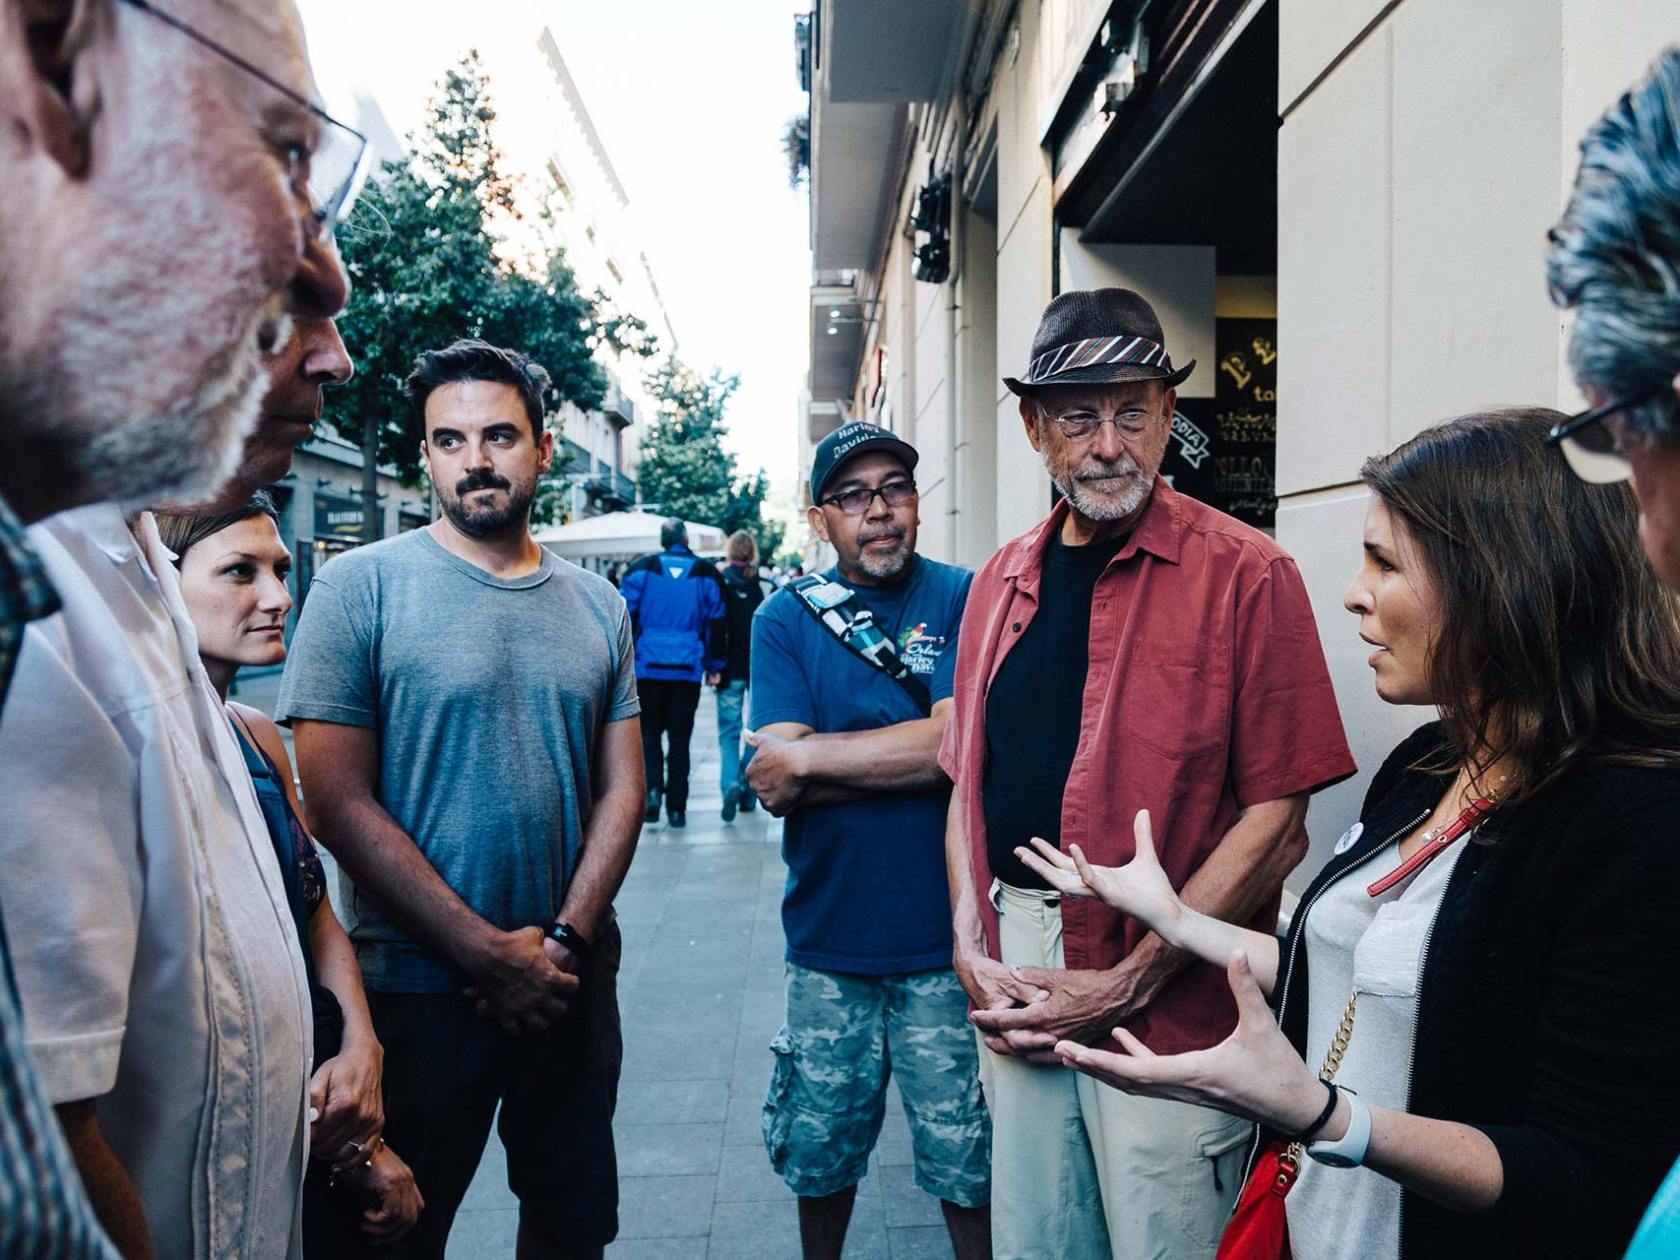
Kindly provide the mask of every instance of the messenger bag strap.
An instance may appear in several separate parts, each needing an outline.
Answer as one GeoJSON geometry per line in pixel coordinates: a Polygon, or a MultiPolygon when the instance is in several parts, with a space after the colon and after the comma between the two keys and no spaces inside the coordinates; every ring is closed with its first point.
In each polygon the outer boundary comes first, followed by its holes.
{"type": "Polygon", "coordinates": [[[818,575],[805,575],[789,583],[788,588],[811,615],[853,655],[893,679],[915,703],[924,717],[931,713],[932,701],[928,689],[897,653],[889,637],[875,624],[872,612],[860,605],[854,592],[840,583],[828,581],[818,575]]]}

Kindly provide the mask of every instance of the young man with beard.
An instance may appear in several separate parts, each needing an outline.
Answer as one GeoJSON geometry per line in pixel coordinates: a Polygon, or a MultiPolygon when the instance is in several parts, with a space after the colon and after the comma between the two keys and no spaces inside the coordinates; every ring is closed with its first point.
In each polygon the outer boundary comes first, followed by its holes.
{"type": "Polygon", "coordinates": [[[529,535],[529,508],[555,442],[542,423],[547,374],[521,354],[470,340],[420,355],[406,390],[426,429],[422,450],[444,514],[434,525],[337,557],[313,581],[282,682],[277,714],[293,724],[299,768],[317,838],[339,859],[358,958],[385,1058],[386,1138],[409,1159],[427,1202],[415,1231],[392,1250],[399,1257],[441,1257],[457,1209],[475,1172],[498,1104],[511,1186],[520,1199],[519,1254],[523,1257],[598,1257],[617,1231],[617,1185],[611,1126],[622,1049],[615,989],[621,943],[611,909],[641,826],[643,783],[630,624],[624,602],[608,582],[546,553],[529,535]]]}
{"type": "Polygon", "coordinates": [[[329,318],[344,305],[347,281],[329,238],[353,196],[362,140],[318,111],[297,13],[289,0],[173,0],[166,13],[131,0],[0,0],[0,490],[0,692],[17,662],[0,729],[0,904],[0,1254],[78,1257],[106,1253],[76,1184],[78,1172],[106,1229],[126,1256],[296,1255],[308,1060],[308,998],[283,893],[249,779],[204,675],[170,564],[148,519],[125,520],[125,510],[161,497],[202,498],[231,472],[265,386],[259,357],[284,342],[288,316],[329,318]]]}
{"type": "Polygon", "coordinates": [[[965,617],[956,675],[957,714],[947,728],[939,762],[956,783],[947,833],[957,972],[974,1004],[994,1133],[994,1245],[1009,1258],[1211,1257],[1239,1185],[1247,1123],[1198,1106],[1129,1096],[1058,1067],[1049,1049],[1062,1037],[1103,1045],[1122,1024],[1160,1054],[1211,1047],[1235,1027],[1235,1007],[1221,969],[1193,964],[1100,903],[1062,900],[1013,855],[1034,837],[1080,845],[1095,863],[1130,860],[1132,817],[1151,808],[1163,863],[1186,902],[1215,917],[1273,931],[1284,877],[1307,850],[1303,821],[1308,793],[1354,772],[1307,597],[1294,563],[1266,535],[1174,491],[1158,474],[1170,433],[1178,386],[1195,365],[1174,370],[1152,307],[1131,290],[1062,293],[1044,311],[1026,380],[1011,379],[1027,435],[1063,497],[1045,523],[1005,547],[977,573],[965,617]]]}
{"type": "Polygon", "coordinates": [[[988,1257],[989,1127],[976,1075],[977,1052],[965,1022],[967,1000],[954,974],[942,845],[949,786],[935,760],[952,708],[952,668],[970,573],[916,555],[918,515],[914,448],[882,428],[855,421],[827,436],[814,452],[810,527],[836,550],[836,567],[773,595],[755,617],[750,666],[754,710],[748,783],[770,813],[786,818],[782,850],[789,872],[782,914],[787,947],[787,1021],[771,1045],[777,1060],[764,1111],[764,1136],[772,1165],[796,1195],[805,1260],[839,1260],[856,1192],[881,1128],[889,1078],[896,1075],[911,1129],[917,1185],[939,1198],[958,1260],[988,1257]]]}

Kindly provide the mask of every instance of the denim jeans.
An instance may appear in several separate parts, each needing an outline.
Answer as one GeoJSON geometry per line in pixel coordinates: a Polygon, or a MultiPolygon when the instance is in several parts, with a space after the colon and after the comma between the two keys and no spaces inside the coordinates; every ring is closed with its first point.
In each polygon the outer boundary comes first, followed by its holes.
{"type": "Polygon", "coordinates": [[[755,800],[747,784],[745,774],[754,750],[742,745],[743,713],[748,693],[748,681],[732,680],[716,689],[717,717],[721,769],[720,788],[726,796],[732,786],[740,789],[742,802],[755,800]]]}

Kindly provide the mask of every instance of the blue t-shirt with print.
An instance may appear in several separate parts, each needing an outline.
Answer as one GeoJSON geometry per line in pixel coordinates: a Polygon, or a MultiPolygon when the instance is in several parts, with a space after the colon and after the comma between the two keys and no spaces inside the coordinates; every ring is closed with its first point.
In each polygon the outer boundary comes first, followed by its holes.
{"type": "MultiPolygon", "coordinates": [[[[797,809],[786,818],[782,851],[789,872],[782,912],[788,959],[797,965],[841,973],[894,974],[950,966],[952,942],[943,846],[949,787],[909,792],[884,792],[863,800],[797,809]]],[[[754,619],[751,662],[753,728],[796,722],[822,734],[873,730],[924,716],[899,683],[859,659],[834,638],[789,590],[766,601],[754,619]]],[[[890,585],[852,588],[936,703],[953,695],[957,639],[972,573],[918,556],[903,579],[890,585]]],[[[823,577],[843,581],[835,568],[823,577]]]]}

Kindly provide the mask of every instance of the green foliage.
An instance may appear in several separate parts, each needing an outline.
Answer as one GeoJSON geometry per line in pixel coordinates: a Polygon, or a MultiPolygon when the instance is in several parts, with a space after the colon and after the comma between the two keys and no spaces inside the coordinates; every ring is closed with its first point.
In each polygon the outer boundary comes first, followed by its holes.
{"type": "MultiPolygon", "coordinates": [[[[341,434],[396,466],[401,479],[410,486],[420,481],[422,427],[401,393],[416,354],[470,335],[527,353],[551,374],[550,412],[568,400],[587,410],[600,406],[607,378],[591,352],[602,343],[648,355],[656,343],[639,319],[607,309],[601,295],[581,294],[562,250],[551,247],[544,258],[520,266],[500,256],[496,221],[519,219],[513,188],[490,132],[496,117],[485,74],[474,51],[442,78],[423,134],[410,137],[411,158],[385,163],[339,237],[354,294],[339,327],[358,369],[352,382],[334,395],[329,413],[341,434]]],[[[548,492],[541,500],[552,510],[559,497],[548,492]]]]}
{"type": "Polygon", "coordinates": [[[790,188],[799,189],[808,185],[810,174],[810,117],[807,112],[789,120],[784,129],[782,139],[783,152],[788,166],[788,180],[790,188]]]}
{"type": "Polygon", "coordinates": [[[772,555],[780,545],[784,529],[780,523],[763,519],[763,508],[769,485],[762,469],[747,477],[737,476],[734,457],[723,446],[725,408],[740,378],[715,372],[703,379],[676,360],[668,360],[649,374],[646,383],[649,394],[657,400],[658,417],[643,433],[638,481],[642,502],[659,505],[660,513],[720,527],[728,534],[743,528],[754,535],[761,555],[772,555]]]}

